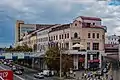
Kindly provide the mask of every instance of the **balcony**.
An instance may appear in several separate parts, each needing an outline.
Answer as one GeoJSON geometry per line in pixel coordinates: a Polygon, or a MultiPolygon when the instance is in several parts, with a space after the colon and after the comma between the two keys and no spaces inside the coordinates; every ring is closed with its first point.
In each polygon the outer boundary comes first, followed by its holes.
{"type": "Polygon", "coordinates": [[[71,40],[76,41],[80,41],[81,40],[80,37],[71,37],[71,40]]]}

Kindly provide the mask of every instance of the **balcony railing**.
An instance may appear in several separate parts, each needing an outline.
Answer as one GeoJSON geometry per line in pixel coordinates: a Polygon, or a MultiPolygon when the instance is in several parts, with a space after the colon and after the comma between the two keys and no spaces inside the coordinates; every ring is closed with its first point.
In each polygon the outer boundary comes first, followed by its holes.
{"type": "Polygon", "coordinates": [[[80,37],[71,37],[72,40],[80,40],[80,37]]]}

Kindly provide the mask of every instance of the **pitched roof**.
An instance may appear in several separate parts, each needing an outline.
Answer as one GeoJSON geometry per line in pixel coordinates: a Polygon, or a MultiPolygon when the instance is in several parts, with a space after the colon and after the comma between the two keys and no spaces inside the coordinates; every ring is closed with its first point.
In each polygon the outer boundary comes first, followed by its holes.
{"type": "Polygon", "coordinates": [[[101,19],[96,17],[91,17],[79,16],[80,17],[84,20],[90,20],[101,21],[101,19]]]}

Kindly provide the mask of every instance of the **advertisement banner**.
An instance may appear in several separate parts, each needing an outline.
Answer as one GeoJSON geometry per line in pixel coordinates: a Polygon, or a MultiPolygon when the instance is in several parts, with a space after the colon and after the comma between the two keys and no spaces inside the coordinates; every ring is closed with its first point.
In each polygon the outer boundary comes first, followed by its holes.
{"type": "Polygon", "coordinates": [[[5,53],[5,59],[12,59],[12,54],[10,53],[5,53]]]}
{"type": "Polygon", "coordinates": [[[13,80],[13,71],[9,70],[0,70],[0,80],[13,80]]]}

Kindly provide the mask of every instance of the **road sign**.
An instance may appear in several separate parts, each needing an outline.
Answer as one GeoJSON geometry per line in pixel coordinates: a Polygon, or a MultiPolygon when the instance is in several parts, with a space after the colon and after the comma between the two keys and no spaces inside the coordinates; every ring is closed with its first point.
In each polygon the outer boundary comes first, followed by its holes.
{"type": "Polygon", "coordinates": [[[9,70],[0,70],[0,80],[9,80],[13,80],[13,71],[9,70]],[[4,79],[2,79],[2,78],[3,78],[4,79]]]}
{"type": "Polygon", "coordinates": [[[24,53],[18,53],[17,56],[18,54],[18,59],[24,59],[24,53]]]}
{"type": "Polygon", "coordinates": [[[5,53],[5,59],[12,59],[12,54],[10,53],[5,53]]]}

